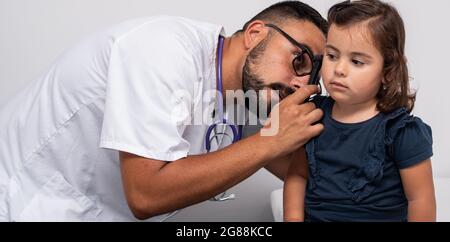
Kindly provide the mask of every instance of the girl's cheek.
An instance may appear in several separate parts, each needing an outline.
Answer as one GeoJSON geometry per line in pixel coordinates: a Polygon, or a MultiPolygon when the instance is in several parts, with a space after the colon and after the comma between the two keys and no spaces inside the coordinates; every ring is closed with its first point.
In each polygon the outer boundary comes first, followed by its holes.
{"type": "Polygon", "coordinates": [[[332,76],[332,67],[328,64],[325,62],[324,61],[323,66],[321,72],[322,74],[322,78],[324,82],[329,82],[332,76]]]}

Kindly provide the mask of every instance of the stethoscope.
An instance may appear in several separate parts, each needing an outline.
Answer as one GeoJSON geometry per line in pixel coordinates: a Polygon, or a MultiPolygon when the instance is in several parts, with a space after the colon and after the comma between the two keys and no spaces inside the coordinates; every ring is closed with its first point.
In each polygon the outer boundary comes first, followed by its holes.
{"type": "MultiPolygon", "coordinates": [[[[205,137],[205,146],[207,153],[211,152],[211,143],[213,139],[218,139],[218,135],[231,136],[225,132],[228,126],[232,131],[232,137],[230,137],[233,144],[241,139],[242,130],[232,123],[227,120],[224,115],[223,106],[222,89],[223,91],[222,76],[222,58],[224,42],[224,36],[219,36],[218,58],[217,77],[217,90],[220,95],[217,99],[218,107],[217,106],[219,120],[213,122],[213,124],[208,127],[205,137]],[[226,127],[222,131],[218,131],[217,129],[219,125],[223,125],[226,127]]],[[[234,194],[227,195],[226,191],[208,200],[213,201],[221,202],[229,200],[234,200],[237,196],[234,194]]],[[[181,210],[177,210],[164,216],[158,221],[162,222],[168,219],[177,214],[181,210]]],[[[217,147],[220,141],[217,140],[217,147]]]]}
{"type": "MultiPolygon", "coordinates": [[[[223,106],[223,99],[221,94],[223,90],[222,77],[222,59],[223,55],[224,37],[219,35],[218,59],[217,70],[217,89],[219,96],[217,99],[218,120],[208,127],[205,137],[205,146],[207,153],[211,152],[211,143],[215,138],[218,146],[219,145],[218,135],[228,136],[232,141],[234,143],[240,140],[241,136],[242,130],[232,123],[227,120],[224,115],[223,106]],[[232,137],[226,132],[228,126],[232,132],[232,137]],[[220,125],[225,127],[220,131],[217,130],[220,125]]],[[[235,194],[226,195],[226,191],[219,195],[210,199],[210,201],[216,201],[220,202],[235,199],[235,194]]]]}

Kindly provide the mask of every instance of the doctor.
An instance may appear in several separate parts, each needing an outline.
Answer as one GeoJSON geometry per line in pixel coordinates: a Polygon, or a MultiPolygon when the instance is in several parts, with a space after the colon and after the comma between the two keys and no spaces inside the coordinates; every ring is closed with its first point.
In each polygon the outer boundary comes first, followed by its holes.
{"type": "Polygon", "coordinates": [[[230,37],[222,39],[223,27],[178,17],[161,16],[132,20],[91,36],[59,57],[46,73],[21,92],[0,111],[0,221],[132,221],[137,219],[162,220],[165,214],[216,196],[264,167],[282,179],[290,161],[288,157],[312,137],[318,135],[322,129],[322,124],[315,124],[323,115],[312,103],[302,104],[311,95],[317,92],[317,87],[305,86],[309,76],[308,71],[312,56],[323,52],[327,22],[313,9],[299,1],[278,3],[266,9],[244,25],[243,29],[230,37]],[[213,90],[227,91],[234,90],[260,90],[273,84],[290,87],[297,91],[283,100],[271,114],[278,120],[278,132],[270,137],[258,133],[234,143],[226,148],[207,153],[205,141],[209,125],[191,125],[193,117],[209,112],[208,107],[217,104],[217,99],[203,100],[204,93],[213,90]],[[174,98],[173,94],[181,90],[188,94],[186,98],[174,98]]]}

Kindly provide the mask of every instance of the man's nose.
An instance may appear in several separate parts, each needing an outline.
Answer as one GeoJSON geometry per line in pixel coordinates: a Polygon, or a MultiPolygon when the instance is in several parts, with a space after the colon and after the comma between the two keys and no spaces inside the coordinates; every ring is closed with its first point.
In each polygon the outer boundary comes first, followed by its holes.
{"type": "Polygon", "coordinates": [[[295,89],[298,89],[306,85],[307,85],[308,81],[310,77],[310,75],[306,75],[306,76],[299,77],[297,76],[294,78],[289,82],[289,86],[295,89]]]}

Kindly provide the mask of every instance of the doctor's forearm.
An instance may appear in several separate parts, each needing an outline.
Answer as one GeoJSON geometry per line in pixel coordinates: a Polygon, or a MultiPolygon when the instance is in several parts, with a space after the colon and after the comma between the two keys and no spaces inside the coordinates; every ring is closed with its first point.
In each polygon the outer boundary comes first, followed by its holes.
{"type": "Polygon", "coordinates": [[[245,179],[262,167],[270,160],[274,159],[275,152],[270,149],[269,142],[270,138],[260,136],[257,134],[219,151],[203,155],[191,156],[169,163],[163,166],[153,175],[142,175],[140,179],[132,175],[133,183],[133,189],[128,189],[128,196],[134,202],[138,201],[136,206],[132,210],[141,219],[165,213],[204,201],[220,193],[245,179]]]}

